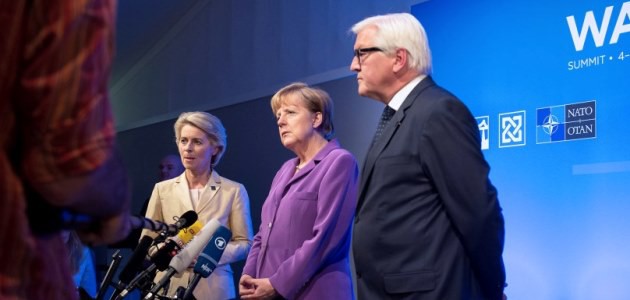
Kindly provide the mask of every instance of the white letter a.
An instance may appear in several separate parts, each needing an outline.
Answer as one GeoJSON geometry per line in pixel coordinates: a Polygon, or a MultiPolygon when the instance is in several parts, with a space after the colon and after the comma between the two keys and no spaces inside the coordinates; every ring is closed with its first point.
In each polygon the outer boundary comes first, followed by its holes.
{"type": "Polygon", "coordinates": [[[584,46],[585,41],[589,31],[592,33],[596,47],[600,47],[603,45],[613,7],[613,5],[605,8],[604,19],[603,17],[601,28],[598,28],[593,12],[594,11],[588,11],[585,16],[580,33],[577,32],[577,27],[574,16],[567,16],[567,21],[576,51],[582,51],[584,46]]]}
{"type": "Polygon", "coordinates": [[[619,35],[622,33],[630,32],[630,24],[624,24],[626,17],[630,17],[630,2],[625,2],[622,6],[621,10],[616,23],[613,33],[611,37],[610,44],[616,44],[618,41],[619,35]]]}

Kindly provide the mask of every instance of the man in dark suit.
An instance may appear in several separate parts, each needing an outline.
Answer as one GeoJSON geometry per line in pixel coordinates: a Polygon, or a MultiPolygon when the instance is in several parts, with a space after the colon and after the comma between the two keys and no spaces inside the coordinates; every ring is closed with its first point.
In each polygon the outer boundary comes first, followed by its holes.
{"type": "Polygon", "coordinates": [[[466,106],[452,94],[435,84],[431,77],[431,55],[424,29],[414,16],[404,13],[372,17],[355,24],[352,28],[356,38],[351,69],[357,73],[358,93],[384,103],[386,108],[363,165],[353,236],[353,252],[355,264],[358,299],[502,299],[505,282],[505,274],[502,257],[504,237],[504,223],[495,188],[488,179],[489,167],[480,149],[480,140],[476,121],[466,106]]]}

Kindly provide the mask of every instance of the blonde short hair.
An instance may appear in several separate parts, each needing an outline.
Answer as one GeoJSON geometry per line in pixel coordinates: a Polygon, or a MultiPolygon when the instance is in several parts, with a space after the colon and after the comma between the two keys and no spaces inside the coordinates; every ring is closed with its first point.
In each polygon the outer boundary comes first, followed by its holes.
{"type": "Polygon", "coordinates": [[[185,125],[191,125],[201,130],[205,133],[212,144],[219,149],[217,153],[212,158],[211,164],[214,168],[219,162],[225,152],[227,145],[227,137],[225,129],[220,120],[220,119],[209,113],[196,111],[197,112],[186,112],[182,113],[174,124],[174,128],[176,140],[176,144],[179,141],[182,127],[185,125]]]}

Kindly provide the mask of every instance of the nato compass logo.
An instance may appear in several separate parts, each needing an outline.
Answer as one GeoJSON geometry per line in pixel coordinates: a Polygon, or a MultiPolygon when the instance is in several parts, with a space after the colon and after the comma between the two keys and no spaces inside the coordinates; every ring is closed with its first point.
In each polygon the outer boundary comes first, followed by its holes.
{"type": "Polygon", "coordinates": [[[512,112],[499,114],[500,133],[499,140],[499,148],[522,146],[526,146],[526,133],[525,129],[526,121],[526,112],[523,110],[512,112]]]}
{"type": "Polygon", "coordinates": [[[554,106],[546,107],[537,109],[537,125],[536,144],[559,142],[572,140],[596,138],[596,101],[592,101],[554,106]]]}
{"type": "Polygon", "coordinates": [[[476,117],[477,124],[481,139],[481,149],[484,150],[488,150],[489,148],[489,116],[482,116],[480,117],[476,117]]]}

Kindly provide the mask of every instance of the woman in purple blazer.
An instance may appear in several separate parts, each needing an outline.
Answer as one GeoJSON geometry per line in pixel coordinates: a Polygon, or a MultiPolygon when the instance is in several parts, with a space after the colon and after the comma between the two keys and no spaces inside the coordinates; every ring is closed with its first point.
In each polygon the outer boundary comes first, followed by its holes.
{"type": "Polygon", "coordinates": [[[248,256],[239,285],[241,299],[354,299],[349,263],[349,251],[352,223],[356,202],[358,168],[355,158],[346,150],[342,149],[337,141],[331,138],[334,132],[332,120],[332,101],[326,92],[300,83],[294,83],[279,90],[271,99],[272,111],[276,115],[281,143],[298,156],[285,162],[275,176],[268,196],[262,208],[261,224],[248,256]]]}

